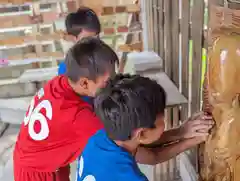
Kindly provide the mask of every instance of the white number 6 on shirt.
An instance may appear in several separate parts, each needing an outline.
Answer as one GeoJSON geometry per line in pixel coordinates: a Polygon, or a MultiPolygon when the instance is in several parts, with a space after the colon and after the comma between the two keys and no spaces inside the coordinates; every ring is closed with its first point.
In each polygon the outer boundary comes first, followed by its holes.
{"type": "Polygon", "coordinates": [[[52,118],[52,106],[49,100],[43,100],[34,108],[35,101],[34,101],[35,99],[33,98],[30,105],[28,113],[24,119],[24,124],[25,126],[28,125],[28,130],[30,137],[34,140],[39,141],[43,140],[47,138],[49,134],[49,130],[48,123],[46,118],[48,118],[50,121],[52,118]],[[37,134],[34,129],[34,125],[36,121],[39,121],[41,128],[39,132],[37,134]],[[43,114],[39,111],[44,108],[45,109],[46,115],[43,114]]]}

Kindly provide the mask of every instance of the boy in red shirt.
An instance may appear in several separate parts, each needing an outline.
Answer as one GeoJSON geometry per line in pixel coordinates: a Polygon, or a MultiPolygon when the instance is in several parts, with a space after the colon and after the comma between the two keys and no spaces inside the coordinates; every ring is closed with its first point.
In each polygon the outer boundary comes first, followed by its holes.
{"type": "Polygon", "coordinates": [[[90,104],[82,100],[80,96],[89,96],[93,97],[98,89],[102,87],[110,76],[115,70],[115,65],[118,64],[118,58],[114,51],[107,45],[97,38],[89,38],[77,43],[74,47],[70,49],[66,57],[67,71],[65,76],[59,76],[54,78],[45,85],[44,88],[40,89],[31,102],[30,106],[20,130],[14,153],[14,173],[15,181],[47,181],[68,180],[69,172],[62,171],[61,167],[67,166],[79,156],[89,138],[98,130],[102,128],[102,124],[96,117],[90,104]]]}
{"type": "MultiPolygon", "coordinates": [[[[83,100],[81,96],[87,96],[94,97],[97,90],[104,86],[109,77],[115,73],[115,65],[118,64],[118,58],[114,51],[107,45],[97,38],[86,38],[79,42],[70,49],[66,57],[66,64],[67,70],[65,75],[56,77],[50,81],[41,89],[38,92],[32,100],[23,123],[21,127],[18,139],[16,143],[14,154],[14,173],[15,181],[69,181],[69,170],[61,168],[67,166],[81,154],[89,138],[102,128],[103,126],[93,111],[91,104],[83,100]]],[[[139,163],[150,164],[155,164],[167,160],[181,152],[205,140],[202,137],[208,135],[208,131],[212,126],[212,121],[207,121],[208,117],[197,117],[195,121],[189,121],[178,128],[164,132],[161,138],[155,145],[178,140],[180,141],[165,148],[139,148],[136,154],[136,159],[139,163]],[[200,138],[193,138],[198,135],[200,138]]]]}

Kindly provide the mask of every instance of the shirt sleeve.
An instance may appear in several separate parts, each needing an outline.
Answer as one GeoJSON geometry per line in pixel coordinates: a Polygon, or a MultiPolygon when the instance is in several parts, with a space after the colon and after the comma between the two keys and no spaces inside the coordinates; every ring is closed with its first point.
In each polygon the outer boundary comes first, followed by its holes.
{"type": "Polygon", "coordinates": [[[85,108],[75,113],[71,127],[68,128],[67,126],[62,129],[67,129],[64,131],[71,132],[67,134],[70,134],[71,136],[67,138],[68,143],[66,143],[62,146],[61,150],[65,150],[60,153],[64,154],[61,156],[65,163],[60,165],[62,166],[66,166],[65,165],[69,164],[78,158],[79,155],[81,155],[89,139],[98,131],[103,128],[103,126],[101,122],[92,111],[93,110],[85,108]]]}
{"type": "Polygon", "coordinates": [[[103,125],[99,118],[96,115],[92,110],[93,109],[88,108],[84,108],[77,113],[76,118],[74,125],[76,132],[77,136],[79,136],[82,138],[87,139],[82,141],[84,141],[87,142],[89,138],[95,134],[98,131],[103,128],[103,125]]]}

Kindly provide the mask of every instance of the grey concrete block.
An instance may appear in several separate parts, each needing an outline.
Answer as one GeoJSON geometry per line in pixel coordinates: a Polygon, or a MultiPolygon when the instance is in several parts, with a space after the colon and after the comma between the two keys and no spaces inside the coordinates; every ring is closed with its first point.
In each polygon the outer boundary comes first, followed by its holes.
{"type": "Polygon", "coordinates": [[[19,77],[19,81],[22,82],[34,82],[32,81],[38,82],[47,81],[51,79],[55,76],[57,76],[58,72],[58,67],[51,67],[49,68],[43,68],[27,70],[19,77]]]}
{"type": "Polygon", "coordinates": [[[1,116],[0,118],[0,136],[4,133],[8,126],[8,124],[3,122],[1,122],[1,116]]]}
{"type": "Polygon", "coordinates": [[[24,116],[26,113],[26,111],[17,110],[11,109],[1,109],[0,107],[0,117],[3,122],[13,124],[19,125],[23,122],[24,116]]]}
{"type": "Polygon", "coordinates": [[[36,92],[37,91],[36,86],[34,83],[18,83],[14,84],[10,83],[12,84],[0,84],[0,98],[9,98],[18,97],[34,95],[36,92]]]}
{"type": "Polygon", "coordinates": [[[187,99],[180,93],[178,89],[170,79],[163,71],[162,67],[163,63],[162,59],[156,53],[152,52],[142,52],[140,53],[135,52],[128,54],[128,57],[127,62],[125,66],[124,72],[126,73],[135,74],[139,74],[143,76],[148,77],[157,81],[165,90],[167,94],[167,106],[174,106],[182,104],[187,103],[187,99]]]}
{"type": "Polygon", "coordinates": [[[7,99],[0,99],[0,118],[2,122],[9,123],[13,125],[18,125],[22,123],[23,119],[32,98],[32,96],[28,97],[17,98],[7,99]]]}
{"type": "Polygon", "coordinates": [[[1,147],[0,148],[0,181],[13,181],[13,151],[17,136],[19,131],[19,127],[14,126],[10,126],[7,130],[1,138],[0,136],[0,143],[1,147]]]}
{"type": "Polygon", "coordinates": [[[3,109],[13,109],[15,111],[27,111],[27,109],[29,105],[31,100],[32,100],[33,96],[28,96],[30,97],[24,97],[14,98],[4,99],[0,99],[0,110],[3,109]]]}
{"type": "Polygon", "coordinates": [[[158,72],[160,73],[144,73],[143,76],[145,76],[157,81],[159,85],[160,84],[163,87],[166,92],[167,96],[167,106],[174,106],[182,104],[186,104],[188,102],[186,98],[180,93],[178,89],[175,85],[170,79],[167,75],[167,74],[163,72],[158,72]]]}
{"type": "Polygon", "coordinates": [[[2,67],[0,69],[0,79],[5,78],[15,78],[20,76],[24,71],[28,69],[32,69],[32,64],[28,64],[26,65],[20,65],[16,66],[2,67]]]}

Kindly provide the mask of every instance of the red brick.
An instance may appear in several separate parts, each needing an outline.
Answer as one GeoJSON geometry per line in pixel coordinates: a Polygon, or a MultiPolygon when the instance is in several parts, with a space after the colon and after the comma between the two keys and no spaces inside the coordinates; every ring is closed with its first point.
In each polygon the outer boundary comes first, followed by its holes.
{"type": "Polygon", "coordinates": [[[104,34],[109,35],[114,34],[115,33],[115,29],[113,28],[106,28],[103,30],[104,34]]]}
{"type": "Polygon", "coordinates": [[[117,28],[117,32],[122,33],[128,32],[128,27],[126,26],[120,26],[117,28]]]}

